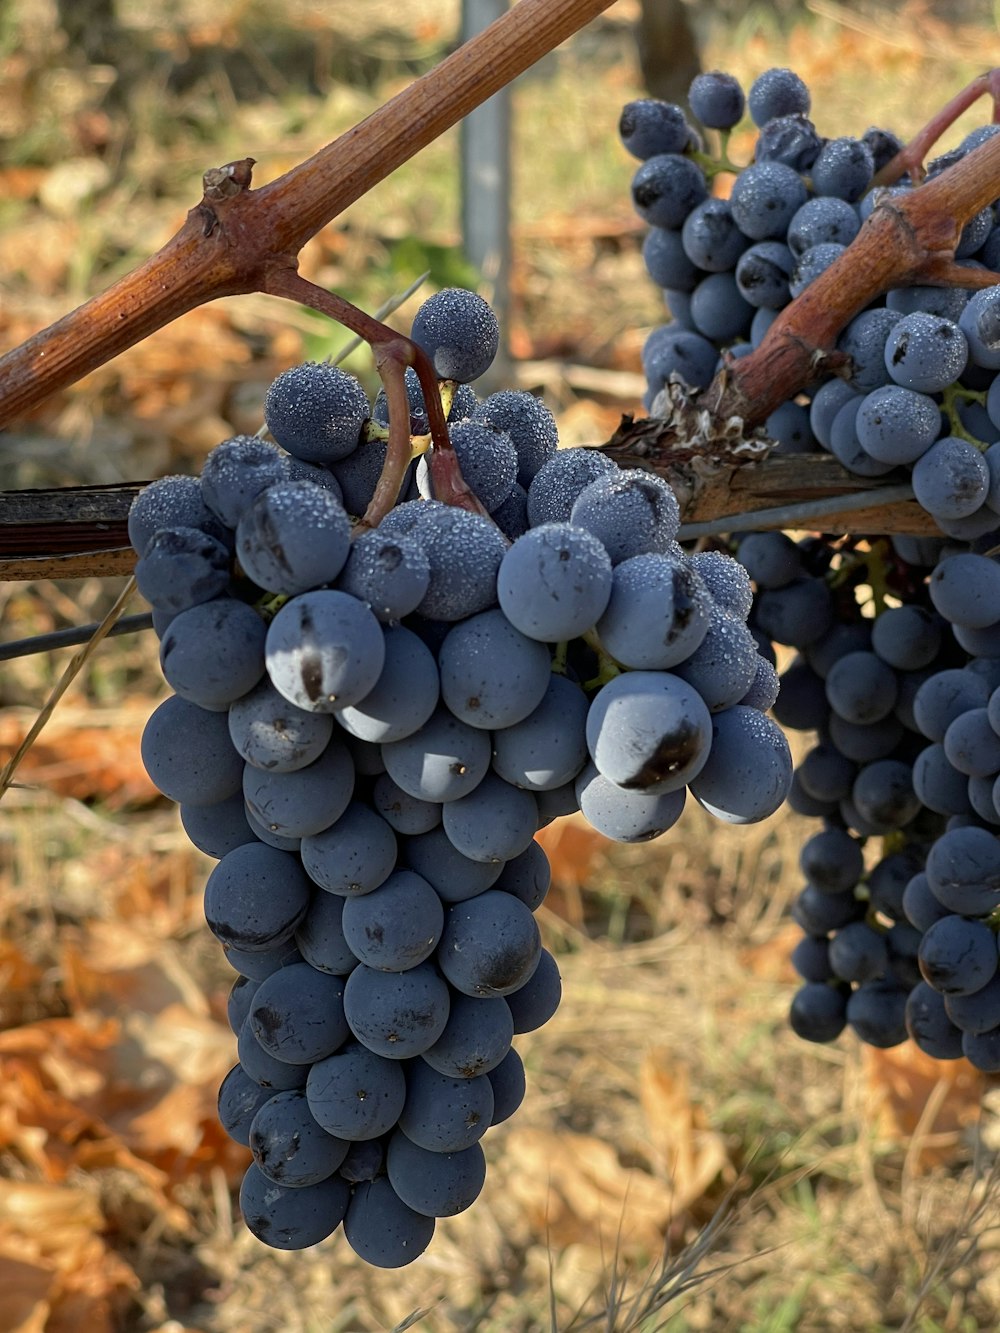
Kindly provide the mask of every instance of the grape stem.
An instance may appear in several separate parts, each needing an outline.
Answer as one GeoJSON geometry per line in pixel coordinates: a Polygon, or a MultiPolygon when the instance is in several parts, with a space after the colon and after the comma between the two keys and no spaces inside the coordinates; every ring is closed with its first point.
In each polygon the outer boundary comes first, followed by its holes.
{"type": "Polygon", "coordinates": [[[295,268],[280,263],[269,266],[262,277],[262,291],[298,302],[340,322],[372,346],[376,367],[384,385],[389,413],[388,447],[384,466],[368,509],[354,530],[356,534],[374,528],[397,502],[412,452],[409,404],[405,381],[405,368],[412,367],[418,376],[427,410],[432,445],[428,459],[435,496],[446,503],[486,516],[487,512],[465,482],[449,438],[438,380],[428,356],[418,345],[344,299],[302,277],[295,268]]]}
{"type": "Polygon", "coordinates": [[[878,172],[873,181],[873,187],[892,185],[907,173],[915,184],[919,184],[924,178],[923,161],[933,145],[978,98],[988,93],[993,101],[993,123],[1000,123],[1000,69],[994,68],[975,78],[928,121],[926,125],[878,172]]]}

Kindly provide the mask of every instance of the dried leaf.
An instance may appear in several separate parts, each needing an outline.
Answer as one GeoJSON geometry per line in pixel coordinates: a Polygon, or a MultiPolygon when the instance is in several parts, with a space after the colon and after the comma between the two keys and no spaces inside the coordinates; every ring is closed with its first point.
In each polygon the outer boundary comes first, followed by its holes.
{"type": "Polygon", "coordinates": [[[766,981],[795,983],[799,977],[790,961],[791,952],[802,937],[802,930],[795,922],[788,922],[762,943],[741,951],[739,960],[751,975],[766,981]]]}
{"type": "Polygon", "coordinates": [[[699,1200],[729,1164],[724,1137],[707,1126],[703,1112],[691,1100],[689,1070],[673,1057],[667,1049],[660,1047],[648,1052],[640,1071],[639,1091],[654,1163],[669,1182],[673,1211],[677,1213],[689,1208],[699,1200]]]}
{"type": "Polygon", "coordinates": [[[640,1169],[623,1167],[613,1146],[593,1136],[528,1129],[514,1130],[508,1135],[507,1150],[520,1167],[510,1180],[511,1190],[536,1236],[556,1249],[575,1244],[607,1249],[619,1242],[623,1249],[660,1249],[672,1213],[671,1188],[640,1169]]]}
{"type": "Polygon", "coordinates": [[[13,1258],[0,1252],[0,1327],[12,1333],[44,1333],[51,1310],[50,1296],[54,1286],[54,1276],[50,1267],[13,1258]]]}
{"type": "MultiPolygon", "coordinates": [[[[58,710],[43,735],[35,741],[18,768],[18,781],[82,800],[99,798],[114,810],[129,804],[148,803],[160,796],[142,766],[137,739],[150,709],[149,703],[141,701],[116,711],[101,724],[98,712],[94,709],[90,723],[81,722],[76,712],[72,722],[58,710]]],[[[0,719],[0,761],[15,752],[34,721],[34,714],[23,710],[11,710],[0,719]]]]}
{"type": "Polygon", "coordinates": [[[885,1050],[863,1046],[863,1074],[867,1117],[880,1137],[909,1147],[912,1161],[923,1169],[953,1162],[963,1149],[965,1129],[980,1118],[984,1076],[965,1060],[936,1061],[910,1042],[885,1050]]]}

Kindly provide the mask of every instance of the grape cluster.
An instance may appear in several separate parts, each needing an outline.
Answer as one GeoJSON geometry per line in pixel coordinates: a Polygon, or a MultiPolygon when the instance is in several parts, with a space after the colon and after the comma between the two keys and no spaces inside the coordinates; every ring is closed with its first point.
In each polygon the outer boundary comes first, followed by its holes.
{"type": "Polygon", "coordinates": [[[200,478],[165,478],[140,493],[129,517],[140,589],[154,607],[163,673],[174,693],[153,712],[142,738],[142,759],[158,788],[177,803],[191,841],[218,861],[205,886],[205,917],[238,974],[229,1001],[239,1060],[219,1090],[222,1125],[254,1154],[240,1193],[246,1225],[270,1246],[311,1246],[342,1226],[348,1242],[365,1261],[392,1268],[412,1261],[428,1246],[437,1219],[468,1208],[485,1183],[484,1131],[513,1113],[524,1093],[524,1071],[511,1039],[548,1021],[561,999],[558,964],[542,946],[534,914],[548,892],[549,866],[534,834],[555,816],[579,810],[606,835],[629,843],[655,837],[676,823],[688,794],[725,821],[764,819],[784,800],[793,771],[786,739],[767,715],[778,681],[749,628],[750,578],[727,554],[687,555],[677,542],[679,507],[671,488],[650,473],[622,470],[595,449],[559,448],[552,415],[530,394],[502,390],[480,401],[467,382],[487,368],[497,345],[492,311],[474,294],[455,290],[433,296],[418,312],[412,332],[438,369],[460,467],[490,517],[438,502],[422,456],[427,411],[416,379],[408,384],[416,466],[397,503],[374,528],[356,522],[371,500],[385,457],[385,427],[354,379],[330,365],[303,364],[280,375],[266,396],[266,422],[275,442],[236,436],[210,452],[200,478]]]}
{"type": "MultiPolygon", "coordinates": [[[[753,162],[735,174],[727,200],[710,194],[711,177],[722,164],[700,152],[698,135],[675,106],[656,114],[649,99],[626,106],[621,127],[625,147],[643,161],[632,181],[633,203],[650,228],[643,245],[647,271],[663,292],[671,321],[652,332],[643,351],[647,409],[664,408],[658,396],[673,375],[695,390],[706,387],[723,361],[755,350],[780,311],[846,250],[880,199],[916,188],[907,175],[889,191],[872,188],[873,178],[902,145],[888,130],[871,129],[860,138],[822,139],[809,117],[810,92],[792,70],[772,69],[759,76],[746,97],[732,76],[714,73],[699,76],[691,88],[691,107],[705,127],[729,132],[748,106],[758,133],[753,162]]],[[[843,331],[837,349],[851,357],[848,377],[825,377],[771,415],[765,426],[780,451],[827,450],[857,476],[909,475],[918,501],[946,534],[962,541],[1000,531],[1000,290],[914,286],[891,290],[852,319],[843,331]]],[[[965,226],[955,252],[959,266],[1000,270],[1000,228],[991,204],[965,226]]],[[[996,127],[985,127],[969,134],[956,151],[928,168],[931,177],[975,147],[996,127]]]]}
{"type": "MultiPolygon", "coordinates": [[[[797,766],[788,798],[793,810],[822,824],[801,848],[800,867],[806,883],[792,910],[804,933],[792,960],[804,983],[792,1003],[791,1026],[809,1041],[833,1041],[848,1025],[864,1042],[889,1047],[910,1038],[934,1058],[968,1057],[979,1069],[1000,1072],[1000,911],[1000,490],[1000,287],[974,290],[913,286],[874,299],[843,331],[838,348],[850,358],[846,373],[819,380],[771,414],[765,428],[780,452],[830,451],[848,470],[870,478],[898,470],[941,531],[941,539],[812,537],[796,542],[783,533],[752,533],[726,543],[751,576],[755,596],[748,623],[765,655],[778,643],[797,654],[782,673],[773,715],[784,727],[815,733],[816,740],[797,766]]],[[[744,92],[729,74],[701,74],[691,87],[690,104],[705,130],[722,132],[719,155],[710,157],[678,108],[656,114],[645,101],[625,109],[622,142],[642,163],[633,181],[634,206],[651,226],[643,247],[647,270],[663,292],[671,318],[645,341],[646,407],[666,412],[665,388],[674,377],[696,391],[708,385],[725,362],[756,350],[780,311],[846,250],[882,197],[872,179],[902,146],[888,131],[871,129],[862,138],[823,139],[810,119],[810,92],[792,71],[772,68],[744,92]],[[740,170],[726,157],[728,136],[747,106],[758,131],[753,163],[740,170]],[[727,200],[710,194],[711,176],[730,169],[735,177],[727,200]]],[[[965,226],[955,253],[959,265],[1000,270],[1000,228],[992,205],[965,226]]],[[[977,146],[996,127],[983,127],[928,170],[933,176],[977,146]]],[[[916,188],[906,175],[891,194],[916,188]]]]}
{"type": "Polygon", "coordinates": [[[834,1041],[847,1026],[868,1045],[891,1047],[909,1038],[934,1059],[965,1056],[981,1070],[1000,1072],[1000,1010],[996,1009],[1000,882],[1000,641],[973,643],[968,632],[1000,609],[992,584],[1000,573],[994,559],[938,542],[808,538],[796,544],[786,534],[763,533],[746,536],[736,551],[758,589],[750,622],[761,637],[798,650],[783,674],[774,713],[784,727],[817,735],[795,770],[788,803],[799,814],[822,822],[802,847],[799,866],[805,881],[791,912],[804,934],[791,957],[803,984],[792,1002],[791,1026],[805,1040],[834,1041]],[[871,587],[882,590],[873,617],[871,587]]]}

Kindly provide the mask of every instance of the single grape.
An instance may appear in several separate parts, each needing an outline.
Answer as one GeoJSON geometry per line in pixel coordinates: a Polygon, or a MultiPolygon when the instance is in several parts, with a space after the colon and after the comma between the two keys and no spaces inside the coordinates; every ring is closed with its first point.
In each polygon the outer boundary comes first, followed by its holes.
{"type": "Polygon", "coordinates": [[[495,315],[486,301],[473,292],[458,288],[445,288],[427,299],[416,312],[411,328],[410,337],[429,357],[439,378],[467,383],[480,377],[492,364],[499,345],[499,326],[495,315]]]}
{"type": "Polygon", "coordinates": [[[692,112],[704,126],[721,130],[728,130],[734,127],[744,115],[745,97],[739,82],[733,75],[719,71],[712,71],[698,74],[692,82],[689,90],[688,99],[692,112]]]}
{"type": "Polygon", "coordinates": [[[305,461],[328,464],[341,460],[357,447],[362,428],[370,413],[367,395],[358,380],[338,367],[328,363],[307,362],[284,371],[271,383],[264,400],[264,417],[271,435],[290,454],[305,461]]]}
{"type": "Polygon", "coordinates": [[[774,67],[763,72],[751,85],[747,99],[749,111],[755,124],[760,127],[773,117],[799,113],[808,114],[811,102],[809,91],[802,79],[788,68],[774,67]]]}

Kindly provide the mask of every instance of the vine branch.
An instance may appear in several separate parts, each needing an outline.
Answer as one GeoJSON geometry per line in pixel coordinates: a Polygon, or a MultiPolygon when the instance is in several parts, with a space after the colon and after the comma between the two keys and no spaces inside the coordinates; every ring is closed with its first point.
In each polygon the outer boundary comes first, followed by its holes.
{"type": "Polygon", "coordinates": [[[613,0],[520,0],[508,12],[356,126],[299,165],[259,189],[251,189],[252,157],[206,172],[203,198],[189,213],[183,226],[156,255],[108,289],[0,359],[0,427],[8,425],[50,396],[191,309],[219,297],[267,290],[268,275],[279,265],[294,271],[298,252],[313,235],[395,169],[605,9],[613,0]]]}

